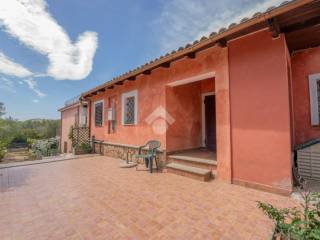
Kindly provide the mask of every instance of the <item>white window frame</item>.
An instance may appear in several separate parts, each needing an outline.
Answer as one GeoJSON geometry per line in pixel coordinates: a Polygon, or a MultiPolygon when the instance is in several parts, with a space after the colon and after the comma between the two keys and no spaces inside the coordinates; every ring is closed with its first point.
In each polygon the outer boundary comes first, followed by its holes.
{"type": "Polygon", "coordinates": [[[138,121],[138,91],[136,90],[132,90],[134,91],[127,92],[122,94],[121,106],[122,120],[122,125],[126,126],[129,125],[137,125],[138,121]],[[125,121],[125,99],[130,97],[134,97],[135,98],[134,111],[135,109],[134,119],[134,123],[132,124],[126,124],[125,121]]]}
{"type": "Polygon", "coordinates": [[[97,127],[103,127],[104,125],[104,99],[102,100],[95,101],[93,106],[94,106],[93,112],[94,114],[93,113],[94,119],[94,126],[97,127]],[[95,112],[96,106],[98,103],[102,103],[102,122],[101,126],[96,125],[96,122],[95,115],[96,117],[95,112]]]}
{"type": "Polygon", "coordinates": [[[309,85],[310,103],[311,121],[311,125],[314,126],[319,126],[320,121],[319,120],[319,104],[318,97],[317,82],[320,81],[320,74],[311,74],[313,75],[309,75],[309,85]]]}

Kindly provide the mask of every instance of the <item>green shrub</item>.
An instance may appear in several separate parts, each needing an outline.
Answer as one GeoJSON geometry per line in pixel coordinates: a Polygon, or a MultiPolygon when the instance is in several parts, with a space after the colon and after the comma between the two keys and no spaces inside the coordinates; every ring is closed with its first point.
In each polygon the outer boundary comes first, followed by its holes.
{"type": "Polygon", "coordinates": [[[275,236],[280,236],[281,239],[304,240],[320,240],[320,193],[315,193],[307,192],[305,193],[300,193],[303,199],[302,210],[297,208],[290,208],[278,209],[271,205],[266,203],[258,202],[258,206],[268,217],[274,221],[275,225],[275,236]]]}
{"type": "Polygon", "coordinates": [[[90,144],[91,143],[81,143],[80,145],[76,147],[76,154],[83,154],[90,153],[92,152],[92,148],[90,144]]]}
{"type": "Polygon", "coordinates": [[[39,140],[29,140],[29,142],[31,145],[32,156],[36,156],[36,159],[41,159],[42,157],[53,156],[57,155],[58,153],[59,142],[58,139],[54,138],[49,138],[51,139],[39,140]]]}
{"type": "Polygon", "coordinates": [[[3,159],[6,153],[6,143],[2,141],[0,141],[0,161],[3,159]]]}

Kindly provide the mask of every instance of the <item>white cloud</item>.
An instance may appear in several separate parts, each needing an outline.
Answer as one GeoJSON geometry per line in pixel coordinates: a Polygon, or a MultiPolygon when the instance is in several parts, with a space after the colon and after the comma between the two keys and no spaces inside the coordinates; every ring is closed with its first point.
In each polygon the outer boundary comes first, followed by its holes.
{"type": "Polygon", "coordinates": [[[233,22],[238,23],[245,17],[252,17],[254,13],[264,11],[269,7],[278,5],[284,0],[225,0],[221,1],[205,0],[173,0],[171,1],[166,1],[161,15],[157,22],[154,23],[156,26],[157,31],[162,33],[160,39],[161,52],[166,52],[177,48],[202,37],[203,36],[207,36],[212,32],[217,31],[223,27],[227,27],[233,22]]]}
{"type": "Polygon", "coordinates": [[[39,100],[37,99],[33,99],[32,102],[35,103],[39,103],[39,100]]]}
{"type": "Polygon", "coordinates": [[[0,25],[12,36],[16,38],[27,46],[42,54],[47,56],[49,60],[48,75],[58,80],[80,80],[88,76],[92,70],[93,60],[97,47],[97,33],[88,31],[81,34],[74,44],[65,31],[50,14],[47,9],[47,3],[43,0],[2,0],[0,7],[0,25]]]}
{"type": "Polygon", "coordinates": [[[16,93],[15,86],[14,87],[14,82],[10,79],[4,77],[0,77],[0,81],[1,81],[0,85],[0,89],[2,89],[12,93],[16,93]]]}
{"type": "Polygon", "coordinates": [[[42,98],[46,96],[46,94],[39,90],[38,87],[37,83],[34,79],[30,78],[25,79],[21,80],[26,83],[28,85],[29,89],[30,89],[35,92],[37,96],[42,98]]]}
{"type": "Polygon", "coordinates": [[[11,76],[22,77],[28,77],[32,75],[32,72],[31,72],[27,69],[19,64],[16,63],[12,60],[6,56],[1,52],[0,53],[0,72],[7,75],[11,76]]]}

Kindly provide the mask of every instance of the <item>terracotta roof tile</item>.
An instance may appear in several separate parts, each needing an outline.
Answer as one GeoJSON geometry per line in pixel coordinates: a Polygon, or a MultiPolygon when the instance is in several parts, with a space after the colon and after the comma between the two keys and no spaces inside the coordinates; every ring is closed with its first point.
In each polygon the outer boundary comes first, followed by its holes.
{"type": "Polygon", "coordinates": [[[261,16],[263,14],[260,12],[255,12],[257,13],[253,14],[253,18],[255,18],[261,16]]]}
{"type": "Polygon", "coordinates": [[[217,35],[217,32],[212,32],[210,35],[210,37],[213,37],[217,35]]]}
{"type": "Polygon", "coordinates": [[[231,23],[228,28],[229,29],[230,29],[234,27],[238,25],[235,23],[231,23]]]}
{"type": "Polygon", "coordinates": [[[242,23],[246,22],[250,19],[246,17],[244,18],[239,22],[242,23]]]}
{"type": "Polygon", "coordinates": [[[275,9],[277,7],[274,6],[272,6],[268,8],[266,12],[269,12],[275,9]]]}

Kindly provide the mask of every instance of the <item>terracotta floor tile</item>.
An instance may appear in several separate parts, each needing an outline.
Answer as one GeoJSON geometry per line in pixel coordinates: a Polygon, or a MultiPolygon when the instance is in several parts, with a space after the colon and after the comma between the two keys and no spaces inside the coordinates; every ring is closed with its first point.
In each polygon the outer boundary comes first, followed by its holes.
{"type": "Polygon", "coordinates": [[[135,169],[120,169],[118,160],[105,157],[92,157],[60,162],[0,169],[0,240],[55,239],[77,240],[94,239],[100,240],[117,239],[151,239],[155,240],[176,239],[270,239],[272,232],[272,224],[261,212],[256,206],[256,200],[272,203],[280,207],[296,204],[289,198],[215,181],[206,183],[167,173],[160,173],[150,174],[145,171],[135,171],[135,169]]]}

